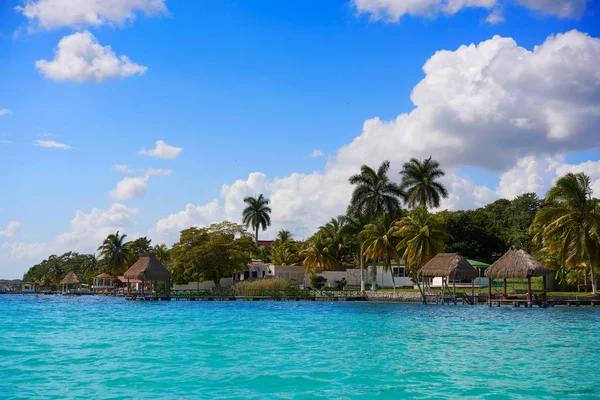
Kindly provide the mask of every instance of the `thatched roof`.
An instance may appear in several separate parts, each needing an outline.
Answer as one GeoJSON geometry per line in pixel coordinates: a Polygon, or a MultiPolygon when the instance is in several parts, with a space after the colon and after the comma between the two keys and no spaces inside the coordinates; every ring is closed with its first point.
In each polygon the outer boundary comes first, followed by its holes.
{"type": "Polygon", "coordinates": [[[113,276],[111,275],[106,273],[102,273],[102,274],[95,276],[95,278],[99,278],[104,279],[113,278],[113,276]]]}
{"type": "Polygon", "coordinates": [[[63,285],[78,285],[82,283],[75,273],[71,271],[61,280],[60,284],[63,285]]]}
{"type": "Polygon", "coordinates": [[[478,271],[462,256],[456,253],[439,253],[428,262],[420,269],[419,274],[425,277],[451,277],[457,279],[472,279],[478,277],[478,271]]]}
{"type": "Polygon", "coordinates": [[[525,278],[535,276],[542,276],[550,274],[550,270],[528,253],[517,246],[512,246],[502,257],[495,262],[485,271],[485,275],[489,278],[494,279],[498,278],[502,279],[507,278],[525,278]]]}
{"type": "Polygon", "coordinates": [[[167,280],[171,277],[171,272],[163,266],[163,264],[159,262],[153,254],[142,257],[124,273],[124,277],[128,279],[136,279],[149,281],[156,280],[167,280]]]}

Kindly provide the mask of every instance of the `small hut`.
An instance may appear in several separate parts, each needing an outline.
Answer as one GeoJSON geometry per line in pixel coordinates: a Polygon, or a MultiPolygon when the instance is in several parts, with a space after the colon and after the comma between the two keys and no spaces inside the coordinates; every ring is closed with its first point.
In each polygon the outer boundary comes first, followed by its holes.
{"type": "Polygon", "coordinates": [[[61,293],[66,294],[70,293],[70,288],[78,288],[80,287],[82,283],[81,281],[73,271],[70,271],[60,283],[61,285],[61,293]]]}
{"type": "Polygon", "coordinates": [[[485,275],[489,278],[488,294],[490,299],[492,298],[492,285],[493,279],[504,279],[504,296],[507,297],[507,279],[512,278],[527,278],[528,286],[528,301],[532,301],[531,277],[538,276],[543,276],[543,289],[545,295],[546,287],[546,276],[552,272],[535,258],[518,246],[512,246],[502,257],[495,262],[485,271],[485,275]]]}
{"type": "Polygon", "coordinates": [[[142,296],[144,296],[145,282],[153,282],[152,288],[156,297],[156,281],[166,281],[166,297],[170,297],[170,281],[171,273],[152,253],[151,255],[140,257],[124,274],[124,278],[128,280],[128,294],[130,291],[130,287],[129,280],[141,280],[142,282],[141,288],[142,296]]]}
{"type": "MultiPolygon", "coordinates": [[[[454,297],[456,294],[455,280],[469,279],[473,280],[478,277],[478,271],[463,257],[457,253],[439,253],[423,266],[419,271],[419,275],[426,278],[442,277],[442,297],[444,299],[445,291],[448,287],[448,280],[452,278],[454,297]]],[[[474,281],[472,283],[472,297],[474,297],[474,281]]]]}

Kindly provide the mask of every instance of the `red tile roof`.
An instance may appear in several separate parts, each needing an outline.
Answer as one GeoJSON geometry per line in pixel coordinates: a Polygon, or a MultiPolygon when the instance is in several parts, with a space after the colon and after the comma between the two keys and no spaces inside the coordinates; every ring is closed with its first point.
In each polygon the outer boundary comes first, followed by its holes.
{"type": "Polygon", "coordinates": [[[103,273],[99,275],[94,278],[113,278],[113,276],[109,274],[105,273],[103,273]]]}
{"type": "Polygon", "coordinates": [[[133,279],[128,279],[123,276],[119,276],[118,279],[119,281],[123,283],[127,283],[129,281],[129,283],[142,283],[142,281],[141,280],[133,279]]]}

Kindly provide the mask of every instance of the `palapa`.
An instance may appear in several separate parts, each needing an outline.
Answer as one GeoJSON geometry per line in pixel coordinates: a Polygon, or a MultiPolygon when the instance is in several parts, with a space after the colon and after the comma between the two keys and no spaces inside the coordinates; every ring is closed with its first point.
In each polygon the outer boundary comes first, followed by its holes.
{"type": "Polygon", "coordinates": [[[63,285],[80,285],[81,281],[73,271],[71,271],[61,280],[60,284],[63,285]]]}
{"type": "Polygon", "coordinates": [[[166,280],[170,280],[171,273],[152,253],[151,255],[140,257],[124,274],[125,279],[136,279],[144,281],[166,280]]]}
{"type": "Polygon", "coordinates": [[[420,269],[419,274],[423,277],[448,277],[459,280],[468,279],[475,279],[478,275],[478,271],[463,257],[457,253],[440,253],[435,256],[420,269]]]}
{"type": "Polygon", "coordinates": [[[512,246],[503,256],[486,269],[485,274],[489,279],[526,278],[537,276],[545,276],[551,274],[550,270],[528,253],[518,246],[512,246]]]}

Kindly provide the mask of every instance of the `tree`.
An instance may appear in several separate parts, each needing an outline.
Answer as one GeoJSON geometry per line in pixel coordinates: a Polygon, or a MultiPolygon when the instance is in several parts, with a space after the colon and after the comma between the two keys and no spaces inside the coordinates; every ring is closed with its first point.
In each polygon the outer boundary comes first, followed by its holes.
{"type": "Polygon", "coordinates": [[[424,206],[419,206],[398,222],[396,224],[398,229],[394,234],[401,239],[396,248],[402,254],[402,258],[408,263],[411,279],[416,282],[425,301],[424,289],[422,289],[417,275],[419,269],[436,255],[444,250],[444,242],[452,237],[442,229],[439,223],[434,215],[430,214],[424,206]]]}
{"type": "Polygon", "coordinates": [[[322,234],[325,239],[328,243],[328,247],[340,264],[341,263],[345,238],[344,226],[346,222],[344,216],[338,216],[337,218],[333,218],[325,225],[320,227],[319,230],[322,234]]]}
{"type": "Polygon", "coordinates": [[[419,160],[413,157],[407,162],[403,164],[403,168],[400,173],[402,177],[400,189],[404,194],[408,207],[414,208],[418,205],[426,207],[435,208],[439,207],[441,199],[448,197],[448,192],[444,185],[437,180],[445,175],[444,171],[440,167],[440,163],[430,157],[424,160],[419,160]]]}
{"type": "Polygon", "coordinates": [[[356,185],[351,198],[351,206],[357,213],[367,215],[371,218],[375,218],[385,211],[391,213],[400,208],[400,199],[403,195],[402,191],[394,182],[390,181],[387,175],[390,165],[389,161],[385,160],[376,171],[372,168],[366,165],[362,165],[360,174],[353,175],[349,179],[350,184],[356,185]]]}
{"type": "Polygon", "coordinates": [[[358,254],[360,273],[361,292],[365,292],[364,271],[364,255],[362,245],[361,233],[364,229],[364,228],[370,221],[366,215],[356,212],[356,210],[350,207],[344,217],[344,222],[342,230],[345,238],[345,244],[352,250],[358,254]]]}
{"type": "Polygon", "coordinates": [[[146,256],[152,251],[151,240],[146,237],[141,237],[127,243],[126,245],[128,248],[129,254],[127,264],[127,266],[131,266],[141,257],[146,256]]]}
{"type": "Polygon", "coordinates": [[[261,193],[257,198],[249,197],[244,198],[244,202],[248,205],[243,211],[243,222],[247,227],[252,226],[255,232],[255,241],[258,242],[258,233],[260,227],[264,232],[271,223],[270,214],[272,211],[269,205],[269,199],[266,199],[261,193]]]}
{"type": "MultiPolygon", "coordinates": [[[[365,226],[361,234],[364,238],[362,248],[367,261],[371,259],[373,267],[372,269],[371,290],[376,292],[377,263],[382,262],[384,271],[390,271],[392,260],[399,260],[399,256],[396,247],[398,241],[395,235],[398,229],[396,223],[387,212],[383,212],[381,216],[374,222],[365,226]]],[[[392,272],[392,280],[394,291],[396,291],[394,278],[392,272]]]]}
{"type": "Polygon", "coordinates": [[[226,221],[221,223],[213,224],[205,228],[190,228],[181,232],[180,240],[174,245],[172,250],[173,268],[176,272],[176,277],[190,281],[213,281],[216,287],[220,287],[220,280],[235,273],[245,271],[251,260],[251,254],[257,248],[251,236],[242,225],[226,221]]]}
{"type": "Polygon", "coordinates": [[[583,173],[574,174],[570,173],[558,179],[555,185],[548,192],[544,201],[544,205],[536,215],[530,231],[534,236],[534,242],[547,248],[550,253],[555,255],[570,271],[582,266],[590,270],[593,294],[597,294],[595,271],[600,259],[600,200],[592,197],[591,179],[583,173]]]}
{"type": "Polygon", "coordinates": [[[158,244],[153,247],[152,249],[152,253],[156,256],[157,260],[163,264],[163,265],[167,265],[171,260],[171,256],[170,251],[167,246],[166,244],[162,243],[163,244],[158,244]]]}
{"type": "Polygon", "coordinates": [[[337,267],[338,261],[329,247],[329,243],[326,239],[322,232],[318,232],[307,241],[305,250],[303,252],[305,257],[303,262],[307,271],[315,272],[329,269],[333,270],[337,267]]]}
{"type": "Polygon", "coordinates": [[[104,240],[102,245],[98,249],[100,255],[105,261],[112,275],[116,276],[121,274],[125,271],[125,267],[129,256],[129,248],[126,244],[125,239],[127,235],[126,234],[120,235],[118,230],[115,234],[111,234],[104,240]]]}
{"type": "Polygon", "coordinates": [[[272,248],[272,261],[274,265],[283,265],[281,266],[293,265],[300,261],[300,257],[298,255],[295,243],[293,242],[285,242],[277,245],[272,248]]]}
{"type": "Polygon", "coordinates": [[[293,235],[290,231],[281,229],[278,233],[277,236],[275,243],[276,242],[277,244],[281,244],[294,241],[293,240],[293,235]]]}

